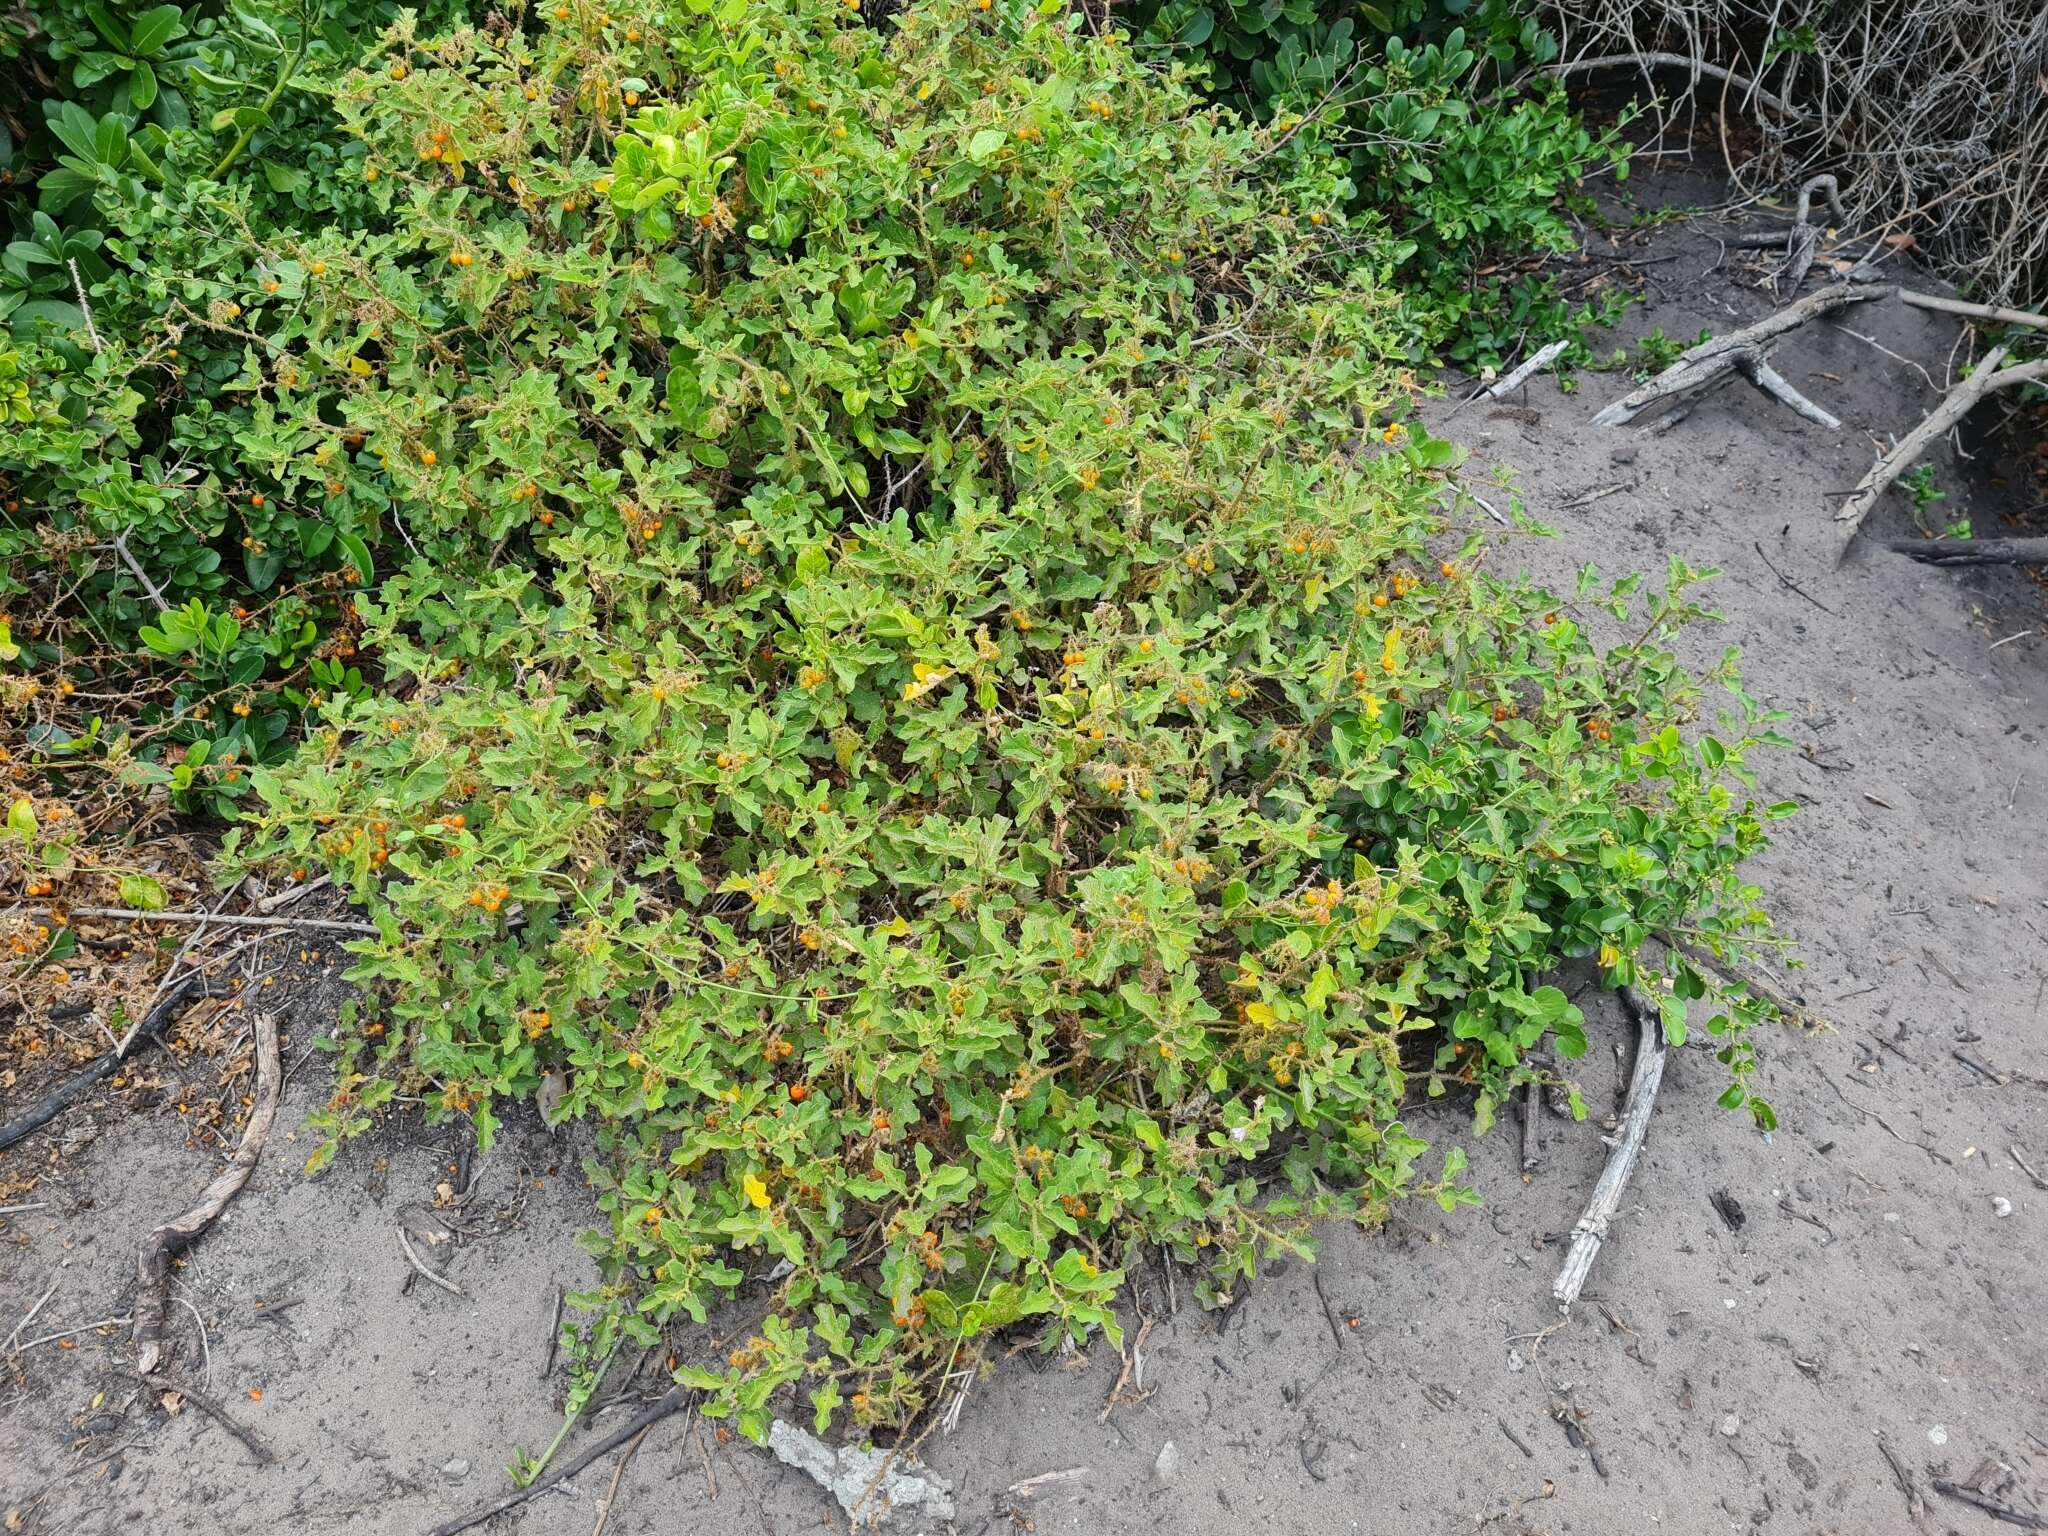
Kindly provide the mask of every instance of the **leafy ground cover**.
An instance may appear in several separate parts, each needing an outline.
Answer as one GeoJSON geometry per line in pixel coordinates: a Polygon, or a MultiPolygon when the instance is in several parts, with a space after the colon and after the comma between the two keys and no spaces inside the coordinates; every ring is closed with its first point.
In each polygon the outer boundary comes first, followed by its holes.
{"type": "MultiPolygon", "coordinates": [[[[1458,510],[1453,449],[1410,421],[1412,316],[1393,283],[1406,254],[1321,120],[1256,125],[1197,93],[1194,75],[1056,5],[940,0],[885,18],[817,0],[617,8],[566,0],[524,16],[184,17],[201,46],[182,122],[137,99],[139,18],[87,104],[54,98],[13,320],[4,694],[14,720],[8,842],[35,899],[159,901],[94,852],[151,802],[231,820],[223,872],[331,873],[381,930],[354,947],[365,1006],[342,1042],[315,1170],[397,1094],[425,1095],[490,1136],[497,1104],[527,1096],[599,1127],[600,1291],[579,1299],[585,1371],[774,1273],[758,1333],[724,1360],[680,1365],[752,1434],[792,1388],[820,1423],[898,1426],[931,1404],[935,1380],[1002,1330],[1117,1336],[1113,1300],[1133,1244],[1158,1243],[1225,1291],[1327,1214],[1374,1222],[1402,1195],[1464,1201],[1459,1150],[1427,1147],[1401,1121],[1417,1094],[1468,1094],[1482,1132],[1507,1091],[1586,1047],[1556,970],[1584,960],[1611,986],[1662,975],[1667,1028],[1720,1034],[1732,1107],[1746,1106],[1751,1010],[1651,941],[1739,948],[1765,921],[1737,865],[1766,835],[1741,762],[1767,736],[1727,663],[1695,679],[1670,654],[1704,574],[1674,563],[1656,589],[1591,573],[1564,599],[1519,579],[1458,510]],[[1734,713],[1710,730],[1702,689],[1722,683],[1734,713]]],[[[15,939],[47,971],[63,921],[15,939]]]]}

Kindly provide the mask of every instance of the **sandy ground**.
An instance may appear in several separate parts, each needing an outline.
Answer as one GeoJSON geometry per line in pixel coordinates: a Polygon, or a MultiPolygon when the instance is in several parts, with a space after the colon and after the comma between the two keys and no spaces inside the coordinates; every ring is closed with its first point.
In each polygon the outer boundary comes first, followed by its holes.
{"type": "MultiPolygon", "coordinates": [[[[1881,436],[1917,422],[1934,395],[1911,358],[1940,377],[1958,334],[1952,323],[1893,305],[1804,331],[1784,343],[1777,366],[1848,424],[1832,434],[1731,389],[1663,437],[1584,425],[1628,380],[1587,374],[1572,396],[1542,381],[1509,406],[1437,407],[1433,425],[1519,476],[1529,507],[1563,536],[1504,552],[1558,581],[1578,561],[1656,572],[1669,554],[1720,567],[1725,626],[1696,641],[1701,660],[1731,642],[1798,748],[1759,761],[1765,797],[1803,804],[1755,870],[1806,969],[1778,977],[1827,1024],[1765,1039],[1762,1084],[1784,1123],[1769,1139],[1714,1106],[1722,1069],[1695,1047],[1674,1054],[1647,1152],[1584,1306],[1561,1328],[1548,1298],[1562,1243],[1605,1155],[1597,1119],[1614,1101],[1626,1026],[1597,1000],[1584,1083],[1594,1122],[1545,1121],[1544,1167],[1525,1183],[1511,1122],[1473,1148],[1480,1212],[1407,1211],[1383,1234],[1327,1230],[1320,1266],[1278,1265],[1230,1312],[1169,1311],[1161,1275],[1140,1275],[1132,1303],[1159,1317],[1144,1348],[1143,1398],[1102,1417],[1120,1362],[1105,1346],[1065,1364],[1018,1356],[981,1385],[928,1459],[958,1487],[960,1532],[1718,1532],[1826,1533],[2011,1530],[1931,1490],[1930,1478],[1976,1479],[2019,1510],[2048,1511],[2047,1194],[2013,1155],[2048,1173],[2048,1064],[2042,1060],[2048,700],[2041,594],[2012,572],[1940,573],[1868,549],[1835,570],[1824,493],[1854,483],[1881,436]],[[1086,1471],[1015,1494],[1019,1481],[1077,1467],[1086,1471]],[[1715,1209],[1717,1191],[1741,1206],[1739,1231],[1715,1209]]],[[[0,1352],[0,1503],[33,1532],[416,1532],[503,1491],[510,1448],[544,1445],[558,1426],[562,1367],[544,1372],[557,1287],[588,1284],[578,1146],[519,1118],[482,1166],[451,1295],[413,1278],[393,1235],[402,1210],[447,1177],[461,1139],[402,1115],[309,1183],[297,1123],[327,1092],[302,1023],[275,1153],[179,1277],[180,1366],[279,1455],[264,1468],[197,1410],[168,1417],[135,1400],[121,1328],[0,1352]]],[[[139,1117],[80,1113],[0,1159],[0,1174],[55,1164],[26,1211],[0,1217],[0,1329],[58,1288],[20,1340],[128,1311],[136,1242],[212,1175],[169,1105],[139,1117]]],[[[625,1471],[609,1533],[795,1533],[845,1528],[817,1488],[752,1448],[668,1421],[625,1471]]],[[[1714,265],[1714,240],[1683,227],[1654,238],[1651,297],[1622,332],[1724,330],[1773,306],[1714,265]]],[[[589,1533],[616,1462],[611,1457],[491,1531],[589,1533]]],[[[1998,532],[1999,488],[1943,452],[1934,462],[1957,510],[1998,532]]],[[[1461,1135],[1462,1114],[1424,1110],[1425,1135],[1461,1135]]],[[[1897,497],[1873,521],[1883,535],[1906,530],[1897,497]]]]}

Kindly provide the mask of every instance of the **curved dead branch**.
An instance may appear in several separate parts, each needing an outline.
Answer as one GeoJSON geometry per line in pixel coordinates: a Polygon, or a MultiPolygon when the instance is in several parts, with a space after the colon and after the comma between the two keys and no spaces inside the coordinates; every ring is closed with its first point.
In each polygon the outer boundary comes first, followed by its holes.
{"type": "Polygon", "coordinates": [[[149,1233],[138,1254],[138,1293],[133,1312],[138,1374],[149,1377],[161,1363],[171,1260],[195,1243],[246,1184],[262,1152],[274,1121],[282,1081],[276,1017],[263,1013],[255,1018],[257,1069],[256,1101],[236,1153],[189,1211],[149,1233]]]}

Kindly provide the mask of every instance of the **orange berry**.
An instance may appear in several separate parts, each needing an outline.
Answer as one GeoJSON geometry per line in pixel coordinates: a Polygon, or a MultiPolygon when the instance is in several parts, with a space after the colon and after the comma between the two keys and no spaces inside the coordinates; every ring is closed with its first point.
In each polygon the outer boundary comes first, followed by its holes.
{"type": "Polygon", "coordinates": [[[803,1102],[808,1096],[810,1090],[806,1084],[796,1083],[789,1086],[788,1095],[792,1102],[803,1102]]]}

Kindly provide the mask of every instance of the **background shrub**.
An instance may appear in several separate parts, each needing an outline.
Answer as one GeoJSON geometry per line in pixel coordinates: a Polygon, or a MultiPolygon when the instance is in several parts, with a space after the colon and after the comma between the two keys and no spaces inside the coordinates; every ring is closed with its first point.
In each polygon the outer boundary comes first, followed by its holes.
{"type": "Polygon", "coordinates": [[[1134,11],[1146,45],[1169,56],[1198,60],[1211,93],[1271,127],[1278,142],[1332,147],[1350,168],[1353,209],[1387,231],[1417,351],[1468,364],[1490,363],[1613,314],[1623,295],[1576,307],[1562,297],[1556,279],[1526,266],[1527,259],[1579,248],[1568,208],[1592,209],[1583,183],[1596,174],[1627,175],[1627,149],[1615,130],[1589,133],[1556,82],[1521,75],[1557,57],[1558,42],[1526,5],[1509,0],[1394,0],[1379,4],[1321,4],[1309,0],[1142,0],[1134,11]]]}

